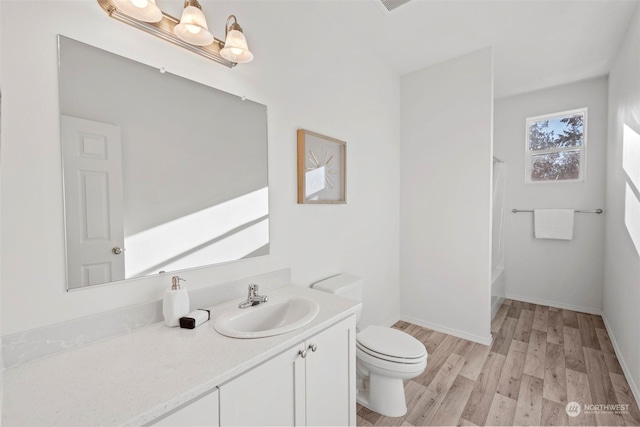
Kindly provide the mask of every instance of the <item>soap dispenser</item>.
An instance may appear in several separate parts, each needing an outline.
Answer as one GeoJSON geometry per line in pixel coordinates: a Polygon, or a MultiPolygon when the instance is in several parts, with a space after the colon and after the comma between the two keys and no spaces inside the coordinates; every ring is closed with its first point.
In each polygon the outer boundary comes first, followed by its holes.
{"type": "Polygon", "coordinates": [[[163,313],[165,321],[165,325],[171,327],[175,327],[179,326],[179,319],[189,313],[189,299],[187,291],[185,288],[180,286],[180,281],[187,281],[177,276],[173,276],[171,289],[166,291],[163,301],[163,313]]]}

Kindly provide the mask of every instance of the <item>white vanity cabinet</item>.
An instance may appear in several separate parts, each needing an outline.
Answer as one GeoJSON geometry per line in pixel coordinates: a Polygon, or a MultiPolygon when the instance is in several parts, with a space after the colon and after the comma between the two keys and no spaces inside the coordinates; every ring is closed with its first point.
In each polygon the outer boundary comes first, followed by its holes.
{"type": "Polygon", "coordinates": [[[259,426],[350,425],[355,426],[355,317],[353,315],[219,387],[220,399],[220,424],[226,426],[259,426]]]}
{"type": "MultiPolygon", "coordinates": [[[[260,339],[233,339],[216,332],[212,321],[193,330],[166,327],[161,323],[103,341],[15,366],[3,372],[3,390],[6,397],[2,409],[2,425],[13,426],[53,425],[78,426],[97,424],[136,426],[159,426],[318,425],[356,425],[356,373],[355,314],[360,306],[355,301],[296,285],[286,285],[268,291],[271,302],[280,296],[309,299],[318,303],[319,313],[310,323],[291,332],[260,339]],[[117,391],[121,388],[127,390],[126,399],[117,391]],[[167,379],[169,371],[180,377],[167,379]],[[38,387],[33,386],[33,378],[38,378],[38,387]],[[194,354],[185,364],[185,355],[194,354]]],[[[228,307],[212,307],[213,314],[220,313],[228,307]]],[[[238,303],[229,300],[230,308],[238,303]]]]}

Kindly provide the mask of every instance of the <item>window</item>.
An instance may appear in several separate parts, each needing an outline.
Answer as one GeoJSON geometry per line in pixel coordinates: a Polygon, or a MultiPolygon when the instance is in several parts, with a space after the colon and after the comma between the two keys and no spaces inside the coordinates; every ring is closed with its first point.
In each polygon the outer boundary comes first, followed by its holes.
{"type": "Polygon", "coordinates": [[[579,182],[585,180],[586,146],[586,130],[587,108],[528,118],[526,122],[526,139],[525,156],[526,174],[525,179],[526,183],[562,182],[579,182]]]}

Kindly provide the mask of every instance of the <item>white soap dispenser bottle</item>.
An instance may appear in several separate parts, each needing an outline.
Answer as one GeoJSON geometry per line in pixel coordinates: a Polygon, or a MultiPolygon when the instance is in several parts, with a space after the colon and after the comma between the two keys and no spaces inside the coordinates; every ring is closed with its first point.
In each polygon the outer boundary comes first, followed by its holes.
{"type": "Polygon", "coordinates": [[[173,327],[179,326],[179,318],[186,316],[189,312],[189,299],[187,291],[185,288],[180,286],[180,281],[187,281],[177,276],[173,276],[171,289],[166,291],[163,301],[163,313],[166,326],[173,327]]]}

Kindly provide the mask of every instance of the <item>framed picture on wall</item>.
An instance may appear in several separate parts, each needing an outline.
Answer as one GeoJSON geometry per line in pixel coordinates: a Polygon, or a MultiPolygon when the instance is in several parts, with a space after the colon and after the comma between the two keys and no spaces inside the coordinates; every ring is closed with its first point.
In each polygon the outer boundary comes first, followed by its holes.
{"type": "Polygon", "coordinates": [[[346,142],[303,129],[298,129],[297,133],[298,153],[298,204],[346,204],[346,142]]]}

